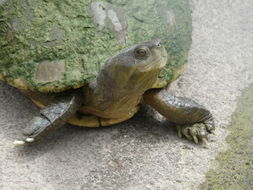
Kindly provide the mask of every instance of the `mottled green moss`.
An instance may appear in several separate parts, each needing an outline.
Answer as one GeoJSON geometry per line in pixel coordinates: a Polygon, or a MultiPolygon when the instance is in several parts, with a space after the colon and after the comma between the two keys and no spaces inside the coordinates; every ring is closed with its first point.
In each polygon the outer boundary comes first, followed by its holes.
{"type": "Polygon", "coordinates": [[[201,189],[206,190],[253,190],[253,83],[243,94],[238,101],[238,106],[232,117],[232,122],[229,127],[230,133],[226,140],[229,146],[228,150],[219,154],[216,159],[218,167],[208,172],[206,181],[203,185],[201,189]]]}
{"type": "Polygon", "coordinates": [[[97,2],[94,0],[54,0],[50,1],[46,0],[37,1],[31,0],[9,0],[0,7],[0,73],[9,84],[19,87],[15,80],[20,79],[25,80],[23,84],[32,90],[45,92],[50,91],[60,91],[67,88],[76,87],[88,82],[95,77],[101,67],[107,59],[124,48],[142,41],[158,38],[162,39],[170,57],[168,64],[159,77],[165,78],[169,81],[173,76],[173,70],[178,68],[186,62],[188,52],[191,42],[191,15],[188,0],[141,0],[137,1],[133,0],[103,0],[121,7],[126,11],[128,22],[128,36],[127,43],[122,47],[112,33],[106,27],[100,32],[93,23],[92,19],[87,10],[91,2],[97,2]],[[64,60],[66,65],[66,70],[63,79],[51,82],[40,82],[34,78],[38,64],[43,61],[54,61],[57,60],[64,60]],[[167,20],[169,15],[171,20],[167,20]]]}

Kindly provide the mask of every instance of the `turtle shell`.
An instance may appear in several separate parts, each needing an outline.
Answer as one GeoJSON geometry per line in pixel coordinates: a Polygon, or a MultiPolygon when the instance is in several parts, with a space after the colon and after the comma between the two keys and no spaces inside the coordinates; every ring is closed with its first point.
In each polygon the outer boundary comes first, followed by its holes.
{"type": "Polygon", "coordinates": [[[101,67],[105,62],[109,58],[125,48],[137,43],[155,38],[161,39],[169,55],[168,63],[159,76],[165,79],[169,82],[175,75],[175,71],[182,67],[186,61],[191,42],[191,15],[190,6],[188,0],[109,0],[102,1],[86,0],[59,0],[45,1],[23,0],[6,0],[0,2],[0,78],[10,84],[18,88],[28,90],[40,92],[59,92],[67,89],[80,87],[88,83],[96,77],[101,67]]]}

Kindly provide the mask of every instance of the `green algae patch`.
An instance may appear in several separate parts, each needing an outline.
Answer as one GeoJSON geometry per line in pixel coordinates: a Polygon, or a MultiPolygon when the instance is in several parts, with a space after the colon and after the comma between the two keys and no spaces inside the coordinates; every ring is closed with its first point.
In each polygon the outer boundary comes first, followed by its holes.
{"type": "Polygon", "coordinates": [[[230,133],[226,140],[229,146],[229,148],[224,152],[218,154],[216,160],[218,167],[208,172],[206,182],[202,185],[201,189],[206,190],[252,190],[253,188],[253,84],[244,91],[242,96],[238,99],[238,106],[233,115],[231,124],[229,128],[230,133]]]}
{"type": "MultiPolygon", "coordinates": [[[[124,32],[125,43],[120,42],[112,29],[106,26],[102,27],[98,27],[94,22],[90,8],[91,4],[98,1],[94,0],[54,0],[50,1],[44,0],[39,1],[29,0],[9,0],[0,5],[0,71],[1,79],[18,88],[41,92],[57,92],[65,90],[69,88],[77,88],[89,82],[96,77],[102,66],[110,57],[116,54],[120,51],[134,44],[156,38],[160,38],[163,42],[169,56],[168,63],[165,68],[161,73],[160,77],[167,79],[168,83],[173,77],[174,72],[185,64],[190,46],[191,42],[191,15],[190,6],[188,0],[141,0],[137,1],[133,0],[103,0],[99,1],[112,5],[117,11],[117,7],[123,10],[122,14],[125,14],[127,21],[127,28],[124,32]],[[52,81],[43,77],[43,81],[36,78],[39,65],[45,62],[52,65],[59,60],[64,61],[65,66],[63,74],[52,81]]],[[[53,65],[47,68],[54,68],[53,65]]],[[[111,15],[113,19],[117,18],[111,15]]]]}

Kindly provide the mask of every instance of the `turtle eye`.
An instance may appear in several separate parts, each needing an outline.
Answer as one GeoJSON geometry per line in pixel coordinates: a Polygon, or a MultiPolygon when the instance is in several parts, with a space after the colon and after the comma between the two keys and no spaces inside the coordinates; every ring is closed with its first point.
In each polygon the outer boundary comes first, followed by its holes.
{"type": "Polygon", "coordinates": [[[139,59],[145,58],[148,54],[148,52],[147,48],[141,47],[142,48],[137,48],[134,52],[135,57],[139,59]]]}

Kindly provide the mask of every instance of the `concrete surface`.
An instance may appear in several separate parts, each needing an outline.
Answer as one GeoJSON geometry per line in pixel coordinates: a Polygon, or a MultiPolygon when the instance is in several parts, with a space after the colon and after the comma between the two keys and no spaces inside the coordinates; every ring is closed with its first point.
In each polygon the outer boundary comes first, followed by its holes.
{"type": "Polygon", "coordinates": [[[205,180],[205,173],[211,168],[210,164],[219,151],[226,149],[226,144],[224,140],[228,133],[226,129],[230,121],[231,115],[236,107],[236,101],[242,90],[250,84],[253,80],[253,0],[215,0],[193,0],[192,4],[193,10],[193,43],[187,70],[181,78],[169,89],[177,95],[191,97],[208,107],[215,116],[217,124],[216,136],[211,137],[210,148],[204,149],[189,142],[178,138],[175,129],[168,127],[168,123],[160,117],[160,121],[150,117],[150,111],[146,114],[148,108],[144,108],[132,119],[117,126],[100,129],[90,129],[67,126],[51,134],[40,143],[30,147],[13,147],[12,142],[18,135],[23,126],[38,111],[30,101],[24,97],[15,89],[3,83],[0,83],[0,134],[1,138],[0,145],[0,190],[60,190],[64,189],[79,190],[93,189],[102,190],[166,190],[170,189],[177,190],[191,190],[198,189],[200,184],[205,180]]]}
{"type": "Polygon", "coordinates": [[[253,190],[253,154],[252,150],[253,144],[253,83],[243,91],[242,95],[238,98],[237,102],[238,102],[236,110],[233,113],[231,122],[228,128],[229,132],[230,132],[226,139],[228,146],[227,150],[219,153],[216,157],[215,161],[212,163],[215,167],[208,171],[206,175],[206,180],[201,186],[202,190],[253,190]]]}

